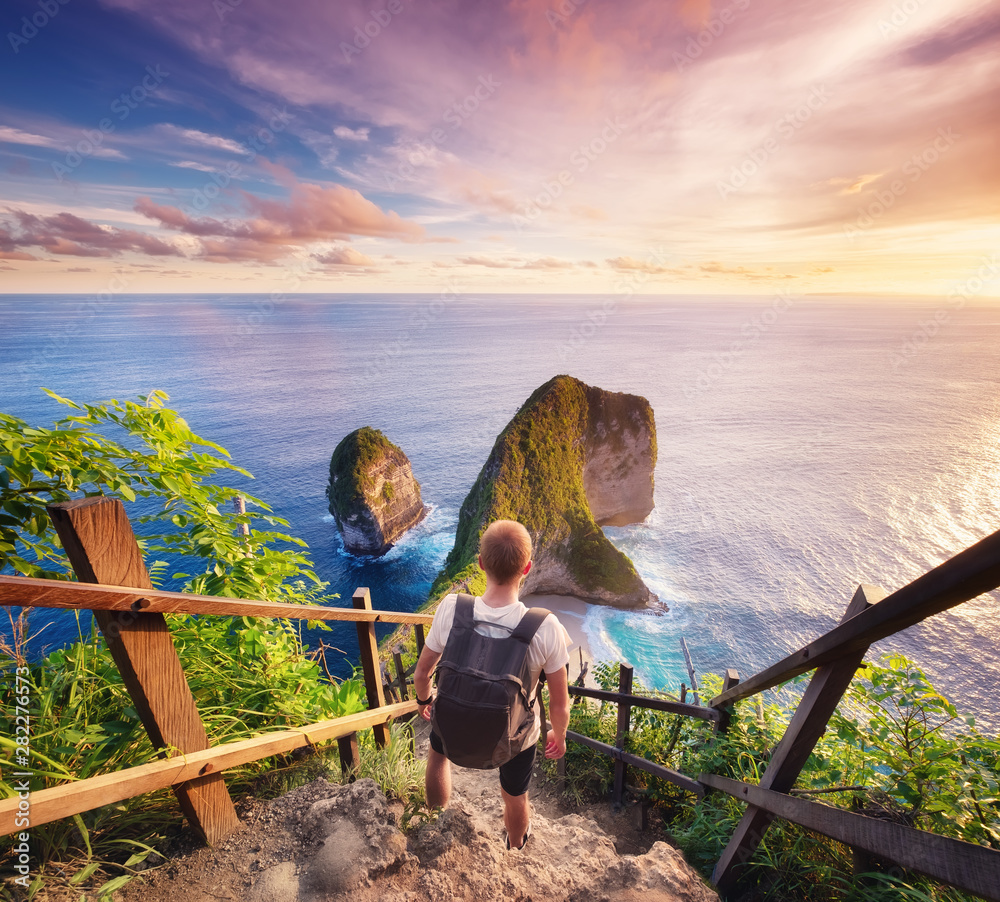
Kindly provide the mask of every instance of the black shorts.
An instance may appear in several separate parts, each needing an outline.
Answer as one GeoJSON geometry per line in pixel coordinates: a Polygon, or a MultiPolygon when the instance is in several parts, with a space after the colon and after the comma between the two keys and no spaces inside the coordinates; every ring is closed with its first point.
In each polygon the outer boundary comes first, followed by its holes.
{"type": "MultiPolygon", "coordinates": [[[[510,796],[520,796],[527,792],[532,773],[537,743],[533,743],[529,748],[521,752],[510,761],[499,767],[500,782],[503,790],[510,796]]],[[[439,736],[432,730],[430,734],[430,744],[433,750],[440,754],[445,755],[443,745],[439,736]]]]}

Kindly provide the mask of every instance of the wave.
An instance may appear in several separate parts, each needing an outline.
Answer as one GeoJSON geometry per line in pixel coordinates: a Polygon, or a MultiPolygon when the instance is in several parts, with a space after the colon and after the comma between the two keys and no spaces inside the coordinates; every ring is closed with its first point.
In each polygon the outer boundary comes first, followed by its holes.
{"type": "Polygon", "coordinates": [[[447,506],[428,503],[426,515],[422,521],[402,535],[384,555],[378,556],[354,554],[345,548],[342,535],[335,525],[335,517],[327,512],[318,519],[335,527],[331,531],[336,553],[347,562],[368,565],[379,562],[392,563],[408,557],[416,558],[428,565],[439,560],[438,567],[443,566],[444,560],[454,541],[457,512],[453,514],[447,506]]]}

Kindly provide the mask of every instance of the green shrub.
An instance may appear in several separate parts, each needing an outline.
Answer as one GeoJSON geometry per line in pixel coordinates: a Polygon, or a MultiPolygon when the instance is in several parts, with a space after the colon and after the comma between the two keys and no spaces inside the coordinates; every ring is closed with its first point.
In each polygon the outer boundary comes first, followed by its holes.
{"type": "MultiPolygon", "coordinates": [[[[157,555],[168,556],[186,571],[173,574],[187,592],[297,603],[319,603],[328,598],[301,541],[273,528],[287,526],[262,500],[244,494],[252,512],[241,515],[228,512],[237,490],[214,483],[221,477],[249,477],[219,446],[194,434],[176,412],[162,406],[167,395],[157,391],[136,401],[83,405],[51,395],[75,412],[46,429],[0,413],[0,567],[31,577],[69,579],[72,572],[44,506],[82,496],[104,495],[142,504],[143,515],[133,517],[152,580],[160,583],[169,565],[157,555]],[[243,537],[239,526],[264,526],[243,537]]],[[[25,762],[10,730],[0,736],[0,796],[16,796],[14,771],[29,773],[32,790],[144,763],[156,756],[114,663],[92,624],[84,630],[78,618],[78,642],[29,664],[27,622],[23,614],[11,622],[12,641],[0,650],[0,675],[11,698],[15,667],[30,688],[30,756],[25,762]]],[[[325,662],[306,651],[301,638],[302,621],[169,615],[168,620],[177,652],[212,745],[362,710],[364,691],[357,679],[337,684],[323,677],[325,662]]],[[[41,862],[38,885],[93,889],[118,872],[105,890],[156,857],[152,850],[181,823],[180,809],[171,791],[163,791],[31,829],[33,853],[41,862]]],[[[228,772],[231,788],[247,788],[264,770],[289,764],[283,756],[228,772]]]]}
{"type": "Polygon", "coordinates": [[[377,748],[372,732],[367,730],[359,736],[359,746],[362,752],[356,777],[373,779],[386,796],[417,807],[423,807],[425,800],[425,761],[415,757],[413,750],[414,732],[411,722],[394,721],[389,724],[389,743],[383,748],[377,748]]]}
{"type": "MultiPolygon", "coordinates": [[[[1000,848],[1000,740],[982,735],[971,716],[963,715],[931,685],[925,674],[906,658],[895,654],[860,669],[796,784],[797,791],[823,790],[822,801],[992,848],[1000,848]]],[[[855,876],[850,849],[784,821],[775,820],[741,874],[740,898],[748,900],[886,900],[962,900],[970,897],[885,863],[873,862],[874,872],[855,876]]],[[[735,704],[728,732],[719,735],[703,721],[642,709],[633,709],[627,751],[694,777],[705,771],[756,784],[795,710],[807,675],[780,690],[735,704]]],[[[654,801],[666,827],[691,864],[708,878],[747,807],[722,792],[711,792],[700,802],[674,785],[632,770],[628,780],[654,801]]],[[[608,792],[614,775],[612,759],[571,743],[566,756],[570,789],[577,797],[608,792]]],[[[570,729],[610,743],[615,739],[617,706],[590,702],[573,706],[570,729]]],[[[597,665],[593,676],[603,689],[617,690],[619,665],[597,665]]],[[[703,678],[702,692],[707,698],[721,692],[721,680],[709,674],[703,678]]],[[[645,691],[637,681],[633,692],[645,691]]]]}

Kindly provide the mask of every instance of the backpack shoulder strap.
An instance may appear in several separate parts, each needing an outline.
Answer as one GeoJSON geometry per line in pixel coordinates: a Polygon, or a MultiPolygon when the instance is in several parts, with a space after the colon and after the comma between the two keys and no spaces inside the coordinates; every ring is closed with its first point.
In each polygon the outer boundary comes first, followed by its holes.
{"type": "Polygon", "coordinates": [[[474,616],[475,600],[473,596],[460,592],[457,597],[453,619],[438,668],[443,665],[451,667],[464,660],[468,645],[475,635],[475,623],[474,616]]]}
{"type": "Polygon", "coordinates": [[[542,623],[551,612],[545,608],[533,607],[527,611],[511,634],[512,638],[516,638],[528,645],[529,644],[542,623]]]}
{"type": "Polygon", "coordinates": [[[464,593],[458,593],[457,597],[453,627],[458,626],[465,629],[474,629],[474,619],[475,599],[472,595],[464,593]]]}

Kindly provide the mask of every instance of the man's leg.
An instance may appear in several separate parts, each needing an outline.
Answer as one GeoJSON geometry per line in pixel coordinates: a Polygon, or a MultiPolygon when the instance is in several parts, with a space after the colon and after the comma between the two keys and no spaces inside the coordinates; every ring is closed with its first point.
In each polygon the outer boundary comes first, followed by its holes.
{"type": "Polygon", "coordinates": [[[503,803],[503,818],[511,848],[519,848],[523,845],[530,821],[530,808],[527,791],[518,796],[510,795],[501,787],[501,792],[503,803]]]}
{"type": "Polygon", "coordinates": [[[530,808],[528,800],[528,792],[535,756],[536,747],[533,745],[499,768],[504,823],[510,847],[519,848],[524,844],[530,821],[530,808]]]}
{"type": "Polygon", "coordinates": [[[446,808],[450,800],[451,786],[451,779],[450,762],[444,755],[430,747],[428,754],[425,779],[425,790],[427,805],[431,808],[446,808]]]}

